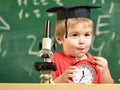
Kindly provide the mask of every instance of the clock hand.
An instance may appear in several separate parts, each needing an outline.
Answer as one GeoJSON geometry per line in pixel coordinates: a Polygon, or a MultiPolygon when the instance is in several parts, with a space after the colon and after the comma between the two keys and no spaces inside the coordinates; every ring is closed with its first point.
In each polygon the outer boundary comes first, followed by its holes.
{"type": "Polygon", "coordinates": [[[82,76],[80,80],[79,81],[80,83],[81,81],[85,76],[84,71],[82,71],[82,76]]]}

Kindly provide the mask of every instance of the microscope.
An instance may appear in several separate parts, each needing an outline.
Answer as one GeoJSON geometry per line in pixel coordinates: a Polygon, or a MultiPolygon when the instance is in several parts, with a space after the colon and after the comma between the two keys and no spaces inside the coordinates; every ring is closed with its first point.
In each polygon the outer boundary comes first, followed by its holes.
{"type": "Polygon", "coordinates": [[[53,44],[51,38],[50,39],[50,34],[51,22],[48,20],[46,20],[45,23],[45,28],[44,37],[42,41],[42,43],[40,43],[39,48],[40,50],[37,56],[39,58],[43,60],[42,62],[37,62],[35,63],[35,67],[37,71],[40,71],[40,83],[53,83],[52,78],[51,72],[54,71],[56,71],[56,66],[54,62],[51,62],[51,58],[53,54],[53,51],[52,53],[51,48],[54,47],[55,49],[55,44],[53,44]]]}

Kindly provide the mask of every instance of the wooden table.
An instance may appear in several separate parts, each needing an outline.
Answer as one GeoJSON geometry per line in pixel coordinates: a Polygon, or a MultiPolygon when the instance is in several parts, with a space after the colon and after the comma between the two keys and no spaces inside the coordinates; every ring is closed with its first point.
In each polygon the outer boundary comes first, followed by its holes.
{"type": "Polygon", "coordinates": [[[58,84],[46,84],[32,83],[0,83],[0,90],[120,90],[120,84],[67,84],[69,83],[65,84],[64,83],[58,84]]]}

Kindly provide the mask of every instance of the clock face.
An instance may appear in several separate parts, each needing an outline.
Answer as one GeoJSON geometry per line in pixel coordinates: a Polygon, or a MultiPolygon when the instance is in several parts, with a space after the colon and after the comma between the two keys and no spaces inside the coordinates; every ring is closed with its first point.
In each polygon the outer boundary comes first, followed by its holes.
{"type": "Polygon", "coordinates": [[[75,77],[73,79],[74,82],[77,83],[92,83],[94,79],[94,75],[95,77],[94,72],[94,71],[92,67],[88,65],[84,64],[83,64],[79,66],[77,66],[77,72],[75,73],[75,77]]]}

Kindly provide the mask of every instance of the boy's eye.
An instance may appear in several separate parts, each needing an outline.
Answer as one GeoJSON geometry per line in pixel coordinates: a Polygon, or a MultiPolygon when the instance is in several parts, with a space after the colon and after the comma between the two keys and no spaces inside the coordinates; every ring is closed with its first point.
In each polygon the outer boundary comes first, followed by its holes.
{"type": "Polygon", "coordinates": [[[86,33],[85,36],[90,36],[90,34],[88,33],[86,33]]]}
{"type": "Polygon", "coordinates": [[[72,36],[73,36],[75,37],[80,35],[76,34],[72,34],[72,36]]]}

